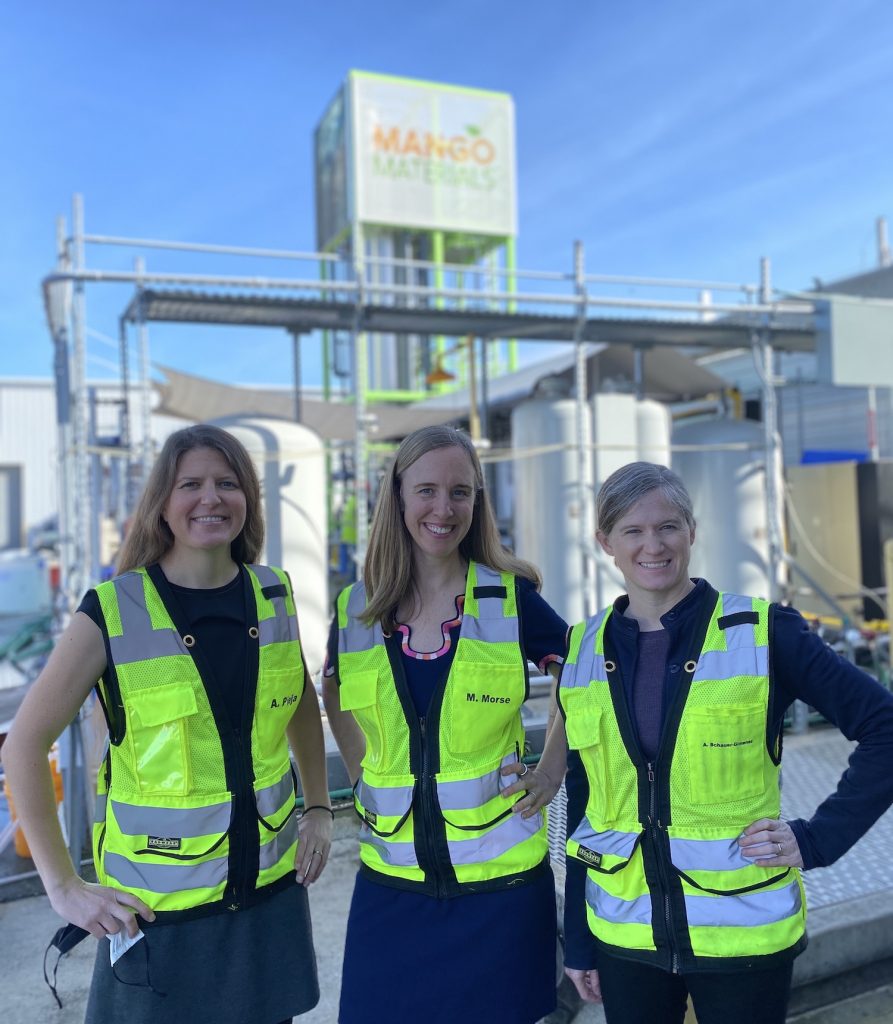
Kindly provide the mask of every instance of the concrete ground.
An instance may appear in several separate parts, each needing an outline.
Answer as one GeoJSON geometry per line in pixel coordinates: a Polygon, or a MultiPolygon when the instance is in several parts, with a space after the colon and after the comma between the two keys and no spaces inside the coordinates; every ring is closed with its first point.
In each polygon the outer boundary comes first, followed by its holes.
{"type": "MultiPolygon", "coordinates": [[[[889,852],[893,846],[893,811],[887,813],[863,841],[832,867],[807,874],[810,946],[797,962],[791,1020],[803,1024],[893,1024],[893,987],[888,976],[862,986],[873,991],[854,995],[847,979],[881,961],[893,962],[893,877],[889,852]],[[825,1003],[838,1000],[833,1007],[814,1009],[817,1001],[825,1003]]],[[[41,964],[46,943],[61,923],[44,896],[32,896],[0,904],[0,1021],[4,1024],[81,1024],[94,955],[93,939],[86,941],[59,965],[58,987],[65,1007],[59,1011],[43,981],[41,964]]],[[[356,821],[351,811],[338,814],[332,857],[321,881],[309,890],[322,996],[319,1006],[298,1020],[312,1024],[335,1024],[346,919],[357,864],[356,821]]],[[[853,746],[833,730],[814,727],[807,735],[786,740],[783,796],[784,812],[789,818],[809,814],[834,785],[853,746]]],[[[587,1005],[578,1013],[575,1024],[604,1024],[601,1008],[587,1005]]],[[[425,1022],[383,1020],[381,1024],[421,1024],[425,1022]]],[[[252,1022],[220,1022],[224,1024],[248,1024],[252,1022]]],[[[20,871],[31,865],[22,860],[20,871]]]]}
{"type": "MultiPolygon", "coordinates": [[[[58,1009],[42,975],[43,953],[52,935],[63,922],[51,908],[46,896],[34,896],[0,904],[0,1020],[5,1024],[79,1024],[83,1021],[95,953],[95,940],[89,938],[76,947],[60,964],[56,983],[64,1008],[58,1009]]],[[[321,880],[310,888],[311,912],[321,991],[320,1002],[315,1009],[299,1018],[302,1024],[332,1024],[336,1021],[346,920],[358,862],[353,822],[345,815],[338,822],[332,856],[321,880]]],[[[252,1024],[248,1022],[220,1022],[224,1024],[252,1024]]]]}

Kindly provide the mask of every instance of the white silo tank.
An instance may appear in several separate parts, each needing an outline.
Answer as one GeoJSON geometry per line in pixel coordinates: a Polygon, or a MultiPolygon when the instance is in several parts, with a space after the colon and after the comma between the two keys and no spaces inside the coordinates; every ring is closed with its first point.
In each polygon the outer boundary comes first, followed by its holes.
{"type": "MultiPolygon", "coordinates": [[[[715,419],[676,426],[673,435],[673,445],[745,445],[743,449],[727,450],[673,451],[673,467],[683,480],[692,498],[697,526],[689,574],[706,578],[715,588],[766,598],[773,596],[769,583],[764,430],[761,424],[745,420],[715,419]]],[[[777,493],[782,494],[780,466],[776,466],[777,493]]]]}
{"type": "Polygon", "coordinates": [[[323,663],[330,616],[328,593],[328,539],[327,530],[325,453],[323,443],[317,434],[301,424],[258,417],[229,417],[215,422],[243,443],[254,461],[261,485],[266,529],[265,546],[260,561],[286,569],[294,589],[303,652],[311,675],[316,675],[323,663]]]}
{"type": "MultiPolygon", "coordinates": [[[[670,441],[671,421],[667,407],[653,400],[637,400],[634,395],[623,393],[598,393],[590,399],[594,441],[593,470],[595,493],[611,473],[632,461],[646,461],[668,465],[670,457],[670,441]]],[[[596,608],[602,608],[613,602],[625,589],[622,576],[613,564],[613,560],[599,549],[595,572],[596,608]]]]}
{"type": "Polygon", "coordinates": [[[667,466],[671,465],[671,416],[667,406],[654,400],[641,400],[636,405],[636,412],[638,436],[637,460],[655,463],[667,466]]]}
{"type": "MultiPolygon", "coordinates": [[[[584,560],[580,545],[581,510],[578,489],[577,416],[576,403],[568,398],[534,398],[518,405],[511,413],[511,429],[514,458],[514,494],[515,550],[518,556],[533,562],[541,571],[543,578],[542,596],[567,622],[574,623],[584,618],[583,584],[584,560]],[[528,455],[527,451],[550,446],[561,446],[557,450],[528,455]]],[[[584,417],[584,444],[589,440],[588,417],[584,417]]]]}

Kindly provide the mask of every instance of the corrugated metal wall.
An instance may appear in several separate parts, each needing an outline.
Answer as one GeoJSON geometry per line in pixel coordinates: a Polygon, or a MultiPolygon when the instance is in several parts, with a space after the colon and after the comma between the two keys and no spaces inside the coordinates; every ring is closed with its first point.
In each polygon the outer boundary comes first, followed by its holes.
{"type": "MultiPolygon", "coordinates": [[[[785,464],[799,464],[804,450],[869,452],[868,416],[868,388],[843,387],[814,383],[816,374],[815,356],[810,353],[781,354],[778,370],[787,383],[778,390],[780,428],[784,447],[785,464]]],[[[745,398],[760,398],[760,384],[750,351],[698,361],[740,389],[745,398]]],[[[879,452],[881,458],[893,458],[893,402],[890,388],[877,387],[876,391],[879,452]]]]}

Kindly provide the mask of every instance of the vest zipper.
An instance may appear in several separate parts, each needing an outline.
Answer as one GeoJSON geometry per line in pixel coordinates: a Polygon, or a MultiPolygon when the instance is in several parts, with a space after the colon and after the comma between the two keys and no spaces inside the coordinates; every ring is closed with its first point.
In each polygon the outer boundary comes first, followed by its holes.
{"type": "MultiPolygon", "coordinates": [[[[240,909],[240,904],[249,889],[248,842],[247,831],[250,825],[247,810],[249,805],[248,796],[247,775],[244,764],[244,750],[241,734],[236,734],[235,741],[237,751],[236,766],[236,791],[234,795],[236,806],[236,835],[238,862],[238,869],[236,873],[236,880],[231,887],[232,900],[229,909],[234,911],[240,909]]],[[[254,795],[252,790],[251,794],[252,800],[254,795]]]]}
{"type": "Polygon", "coordinates": [[[670,898],[669,882],[664,861],[664,845],[668,842],[664,828],[656,816],[656,771],[653,761],[646,764],[649,789],[649,829],[654,849],[663,898],[665,923],[671,958],[671,972],[675,974],[679,973],[679,957],[676,942],[676,936],[670,898]]]}
{"type": "Polygon", "coordinates": [[[446,896],[446,887],[443,882],[433,842],[436,823],[433,811],[434,794],[436,783],[434,775],[430,770],[429,751],[427,740],[427,724],[425,716],[419,716],[422,763],[421,780],[421,792],[424,846],[426,857],[425,874],[430,874],[435,884],[435,895],[439,898],[446,896]]]}

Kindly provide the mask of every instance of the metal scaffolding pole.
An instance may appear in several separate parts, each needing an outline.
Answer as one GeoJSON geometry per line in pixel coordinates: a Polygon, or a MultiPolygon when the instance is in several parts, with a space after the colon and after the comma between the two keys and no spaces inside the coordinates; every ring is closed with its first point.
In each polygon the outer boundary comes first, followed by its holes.
{"type": "MultiPolygon", "coordinates": [[[[92,558],[89,518],[89,466],[87,448],[87,412],[88,404],[86,378],[86,307],[85,286],[83,281],[76,281],[73,289],[72,306],[72,385],[73,401],[72,434],[74,463],[72,477],[73,486],[71,531],[74,547],[74,555],[66,588],[69,598],[74,599],[85,591],[90,583],[89,574],[92,558]]],[[[83,196],[74,194],[72,208],[72,269],[76,274],[85,270],[84,218],[83,196]]]]}
{"type": "MultiPolygon", "coordinates": [[[[778,409],[776,389],[775,354],[769,329],[764,327],[756,331],[756,342],[759,349],[760,377],[762,385],[765,456],[768,563],[770,589],[769,600],[777,600],[780,595],[782,548],[780,525],[782,519],[781,498],[778,486],[778,473],[781,461],[780,456],[778,432],[778,409]]],[[[761,304],[768,305],[771,301],[770,261],[764,257],[761,261],[761,274],[760,278],[761,304]]]]}
{"type": "MultiPolygon", "coordinates": [[[[72,389],[69,345],[72,309],[72,283],[68,280],[61,280],[46,291],[47,316],[50,324],[54,349],[54,373],[57,423],[58,515],[59,546],[61,577],[67,594],[71,594],[70,587],[77,553],[74,538],[75,526],[73,508],[71,451],[73,443],[72,434],[72,389]]],[[[67,274],[71,268],[70,252],[64,218],[60,216],[56,223],[57,272],[67,274]]]]}
{"type": "Polygon", "coordinates": [[[368,458],[368,423],[366,395],[368,384],[368,366],[366,336],[360,329],[365,301],[364,260],[365,255],[362,229],[357,223],[353,231],[354,254],[354,271],[357,288],[355,310],[351,333],[353,353],[353,373],[355,393],[355,444],[356,532],[356,547],[355,551],[357,578],[362,578],[368,539],[368,507],[369,501],[368,458]]]}
{"type": "Polygon", "coordinates": [[[302,377],[301,354],[301,334],[297,331],[291,331],[293,359],[294,403],[294,419],[296,423],[302,423],[302,377]]]}
{"type": "Polygon", "coordinates": [[[141,385],[140,403],[141,435],[141,466],[142,488],[146,485],[153,460],[153,449],[151,429],[151,388],[148,332],[143,309],[143,288],[142,279],[145,273],[145,260],[141,257],[137,257],[134,262],[134,269],[137,276],[137,287],[139,295],[139,315],[137,323],[137,341],[139,364],[139,373],[141,385]]]}
{"type": "Polygon", "coordinates": [[[595,529],[592,478],[592,460],[588,445],[589,435],[587,428],[588,407],[587,402],[588,392],[586,354],[586,346],[582,339],[583,332],[586,325],[588,306],[584,264],[585,258],[583,243],[577,240],[574,244],[574,270],[575,288],[578,301],[577,316],[574,332],[575,354],[575,380],[577,451],[578,540],[580,556],[583,560],[583,615],[587,618],[596,613],[594,589],[594,565],[590,552],[595,536],[595,529]]]}

